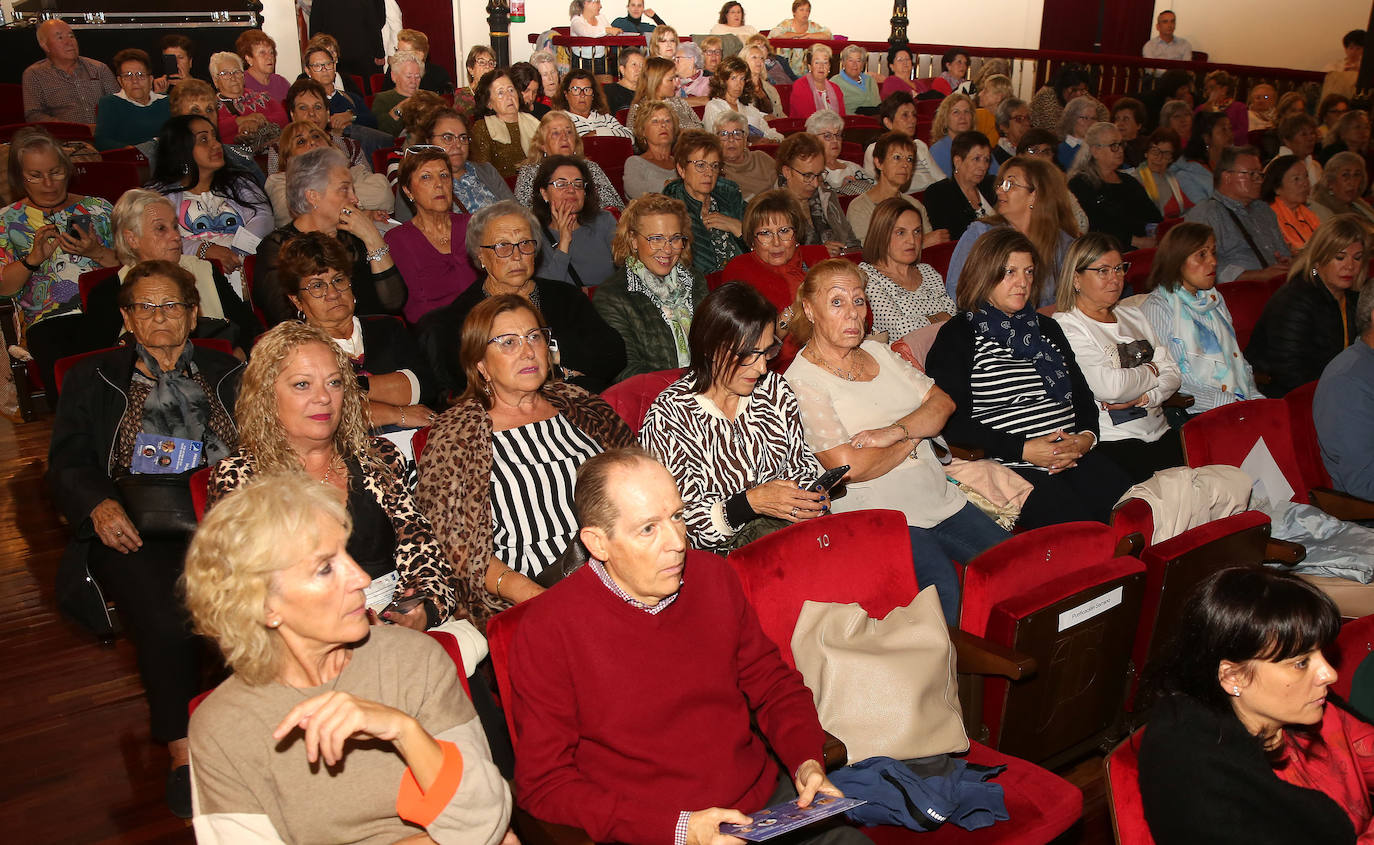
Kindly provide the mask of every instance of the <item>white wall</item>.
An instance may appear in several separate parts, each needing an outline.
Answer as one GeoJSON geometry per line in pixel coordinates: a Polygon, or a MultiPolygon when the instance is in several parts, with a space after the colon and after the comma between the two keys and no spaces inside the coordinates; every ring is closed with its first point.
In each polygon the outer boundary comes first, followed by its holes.
{"type": "Polygon", "coordinates": [[[288,80],[293,80],[302,72],[302,63],[298,48],[299,38],[295,14],[295,5],[293,0],[262,0],[264,8],[262,30],[278,44],[278,58],[276,72],[288,80]]]}
{"type": "Polygon", "coordinates": [[[1313,0],[1309,2],[1279,2],[1271,0],[1156,0],[1156,12],[1171,8],[1178,17],[1177,34],[1188,39],[1195,49],[1208,52],[1210,61],[1319,71],[1327,63],[1343,56],[1341,37],[1351,29],[1364,29],[1369,22],[1370,0],[1313,0]]]}

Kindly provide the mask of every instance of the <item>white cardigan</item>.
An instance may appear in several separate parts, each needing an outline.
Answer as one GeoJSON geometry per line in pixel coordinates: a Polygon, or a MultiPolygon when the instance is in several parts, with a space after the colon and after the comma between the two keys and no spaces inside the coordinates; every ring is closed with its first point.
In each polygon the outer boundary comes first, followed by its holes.
{"type": "Polygon", "coordinates": [[[1168,431],[1168,425],[1159,406],[1177,391],[1181,383],[1180,369],[1138,308],[1119,304],[1113,311],[1117,319],[1117,323],[1099,323],[1076,309],[1054,314],[1072,348],[1078,364],[1098,403],[1100,436],[1103,441],[1134,439],[1155,442],[1168,431]],[[1146,338],[1154,347],[1153,363],[1158,372],[1157,376],[1148,365],[1125,369],[1119,366],[1117,344],[1146,338]],[[1102,404],[1115,404],[1136,399],[1147,394],[1147,416],[1115,425],[1102,404]]]}

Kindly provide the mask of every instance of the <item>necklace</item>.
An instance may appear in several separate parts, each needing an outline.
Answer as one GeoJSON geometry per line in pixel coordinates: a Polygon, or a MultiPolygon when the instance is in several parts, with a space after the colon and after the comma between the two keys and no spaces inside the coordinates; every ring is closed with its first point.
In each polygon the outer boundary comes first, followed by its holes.
{"type": "MultiPolygon", "coordinates": [[[[329,484],[336,465],[336,463],[341,464],[337,456],[333,456],[327,466],[322,478],[320,480],[322,484],[329,484]]],[[[346,470],[346,464],[340,467],[342,470],[346,470]]]]}
{"type": "Polygon", "coordinates": [[[839,377],[851,382],[856,381],[863,371],[863,361],[859,360],[857,368],[847,370],[843,370],[826,362],[817,351],[812,351],[810,357],[813,361],[824,369],[839,377]]]}

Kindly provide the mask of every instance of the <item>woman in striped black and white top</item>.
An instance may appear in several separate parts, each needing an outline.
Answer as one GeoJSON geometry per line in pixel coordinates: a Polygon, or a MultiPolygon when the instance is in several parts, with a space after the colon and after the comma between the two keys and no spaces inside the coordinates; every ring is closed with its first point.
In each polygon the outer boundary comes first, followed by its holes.
{"type": "Polygon", "coordinates": [[[1027,479],[1035,487],[1022,509],[1018,525],[1027,528],[1078,520],[1108,521],[1113,506],[1132,481],[1108,456],[1091,451],[1098,438],[1098,414],[1092,392],[1076,363],[1072,350],[1056,321],[1042,317],[1033,309],[1039,295],[1034,247],[1025,236],[1010,228],[997,228],[981,236],[971,249],[956,303],[961,312],[943,325],[926,359],[927,372],[958,406],[946,425],[945,434],[960,445],[980,448],[1027,479]]]}

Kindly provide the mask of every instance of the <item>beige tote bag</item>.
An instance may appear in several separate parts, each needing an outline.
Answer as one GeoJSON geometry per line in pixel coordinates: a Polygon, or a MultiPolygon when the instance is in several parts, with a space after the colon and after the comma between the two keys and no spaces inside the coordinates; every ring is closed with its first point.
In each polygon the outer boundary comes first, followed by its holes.
{"type": "Polygon", "coordinates": [[[872,620],[860,605],[805,601],[790,643],[796,664],[813,695],[822,727],[846,743],[850,763],[877,756],[907,759],[966,751],[969,744],[962,721],[957,688],[955,655],[934,586],[923,589],[910,605],[894,609],[883,620],[872,620]]]}

